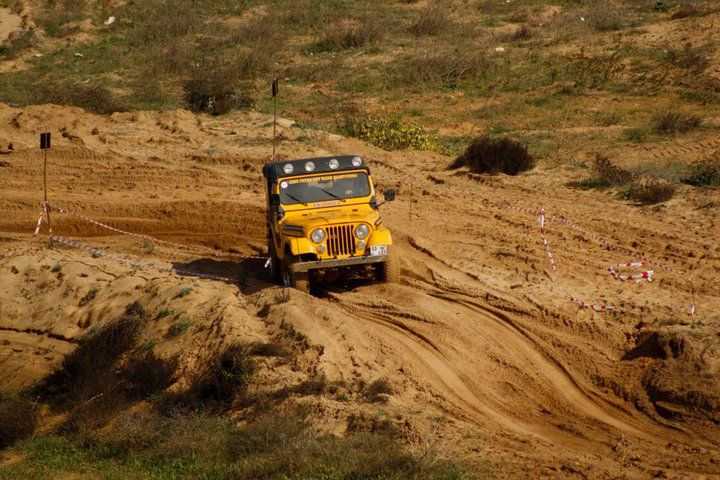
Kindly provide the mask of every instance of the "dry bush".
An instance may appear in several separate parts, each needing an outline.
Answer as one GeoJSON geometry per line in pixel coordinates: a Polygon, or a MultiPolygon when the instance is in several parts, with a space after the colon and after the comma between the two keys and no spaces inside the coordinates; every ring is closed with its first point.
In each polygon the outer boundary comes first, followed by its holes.
{"type": "Polygon", "coordinates": [[[200,60],[191,67],[183,84],[186,102],[192,111],[209,113],[215,115],[223,114],[235,109],[246,109],[252,107],[254,103],[251,97],[246,93],[240,90],[240,82],[253,72],[254,65],[252,65],[251,52],[246,52],[248,57],[230,55],[220,56],[209,50],[207,56],[202,56],[200,60]]]}
{"type": "Polygon", "coordinates": [[[672,12],[671,17],[673,19],[680,19],[701,16],[705,14],[704,10],[701,6],[694,2],[683,2],[672,12]]]}
{"type": "Polygon", "coordinates": [[[165,389],[174,383],[178,362],[176,358],[170,358],[166,359],[159,357],[152,351],[148,351],[140,357],[131,359],[125,367],[123,376],[127,380],[128,384],[127,390],[130,395],[137,398],[146,398],[155,393],[165,389]]]}
{"type": "Polygon", "coordinates": [[[454,169],[466,167],[477,173],[504,173],[510,175],[517,175],[522,172],[530,170],[535,167],[535,161],[525,145],[506,137],[496,138],[488,136],[474,138],[464,153],[451,164],[449,168],[454,169]]]}
{"type": "Polygon", "coordinates": [[[54,104],[76,106],[93,113],[104,114],[109,114],[119,111],[127,111],[127,107],[121,99],[107,88],[101,85],[93,84],[76,83],[70,80],[47,80],[43,79],[28,88],[27,103],[36,104],[50,103],[54,104]]]}
{"type": "Polygon", "coordinates": [[[635,174],[616,165],[606,156],[597,153],[591,168],[599,180],[607,186],[620,186],[625,185],[637,178],[635,174]]]}
{"type": "Polygon", "coordinates": [[[385,395],[392,395],[396,392],[387,378],[380,378],[367,385],[363,390],[363,395],[365,399],[371,402],[380,402],[385,400],[385,395]]]}
{"type": "Polygon", "coordinates": [[[688,174],[682,181],[687,184],[698,187],[720,186],[720,159],[710,159],[691,165],[688,174]]]}
{"type": "Polygon", "coordinates": [[[602,32],[618,30],[623,27],[624,20],[621,12],[619,8],[615,6],[613,2],[605,1],[596,2],[587,12],[587,21],[592,28],[598,32],[602,32]]]}
{"type": "Polygon", "coordinates": [[[427,88],[457,88],[460,81],[474,78],[495,67],[492,61],[482,53],[477,51],[469,51],[459,49],[451,52],[431,53],[427,52],[423,55],[412,56],[403,58],[395,62],[390,68],[389,74],[391,82],[396,86],[423,86],[427,88]]]}
{"type": "Polygon", "coordinates": [[[321,51],[337,51],[360,47],[381,41],[382,37],[382,32],[378,25],[369,18],[363,21],[351,20],[345,20],[330,24],[323,33],[321,39],[316,43],[315,48],[321,51]]]}
{"type": "Polygon", "coordinates": [[[677,190],[677,186],[668,183],[653,179],[638,183],[633,184],[622,193],[623,198],[636,202],[643,205],[649,205],[664,202],[673,198],[677,190]]]}
{"type": "Polygon", "coordinates": [[[702,119],[698,116],[679,112],[669,112],[656,117],[654,126],[657,131],[664,134],[685,133],[695,129],[699,128],[702,123],[702,119]]]}
{"type": "Polygon", "coordinates": [[[196,373],[190,386],[189,393],[200,400],[214,402],[222,406],[231,404],[238,394],[244,393],[255,371],[255,363],[250,355],[248,346],[239,343],[235,343],[227,346],[222,350],[212,355],[196,373]]]}
{"type": "Polygon", "coordinates": [[[28,399],[20,397],[4,398],[0,396],[0,451],[12,445],[16,442],[32,435],[36,427],[37,420],[34,406],[28,399]]]}
{"type": "Polygon", "coordinates": [[[532,36],[532,31],[525,24],[519,28],[511,35],[511,39],[515,41],[522,41],[530,39],[532,36]]]}
{"type": "Polygon", "coordinates": [[[450,27],[451,23],[448,17],[450,12],[445,8],[431,3],[420,11],[419,16],[410,27],[410,32],[416,36],[428,36],[437,35],[445,31],[450,27]]]}

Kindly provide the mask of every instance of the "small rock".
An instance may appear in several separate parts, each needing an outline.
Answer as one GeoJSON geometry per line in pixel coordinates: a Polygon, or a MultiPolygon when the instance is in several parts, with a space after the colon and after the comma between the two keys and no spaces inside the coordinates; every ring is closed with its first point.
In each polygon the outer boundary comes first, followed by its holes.
{"type": "Polygon", "coordinates": [[[115,23],[116,22],[116,18],[115,16],[111,16],[106,20],[104,21],[104,25],[109,26],[115,23]]]}

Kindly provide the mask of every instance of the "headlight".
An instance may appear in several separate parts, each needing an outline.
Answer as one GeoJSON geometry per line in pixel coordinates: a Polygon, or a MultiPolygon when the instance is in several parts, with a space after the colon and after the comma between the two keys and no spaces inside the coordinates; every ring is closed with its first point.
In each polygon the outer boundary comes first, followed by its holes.
{"type": "Polygon", "coordinates": [[[314,243],[318,244],[322,243],[325,238],[325,233],[323,229],[318,228],[318,229],[313,230],[311,234],[311,239],[314,243]]]}
{"type": "Polygon", "coordinates": [[[369,234],[369,227],[364,224],[360,224],[355,230],[355,236],[359,239],[365,239],[369,234]]]}

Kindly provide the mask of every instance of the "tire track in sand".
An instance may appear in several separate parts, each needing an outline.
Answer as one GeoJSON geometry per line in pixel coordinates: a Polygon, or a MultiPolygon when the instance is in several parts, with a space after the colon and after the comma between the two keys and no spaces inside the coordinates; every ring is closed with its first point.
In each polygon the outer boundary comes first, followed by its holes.
{"type": "Polygon", "coordinates": [[[464,379],[466,375],[444,357],[440,349],[424,335],[420,334],[400,321],[390,321],[382,315],[377,315],[369,309],[358,305],[333,294],[329,296],[334,302],[348,313],[381,328],[397,345],[401,345],[419,363],[425,366],[444,387],[450,395],[448,399],[476,421],[480,418],[493,421],[497,424],[514,433],[526,436],[531,435],[550,442],[558,442],[558,438],[548,436],[547,429],[526,423],[500,412],[476,395],[464,379]]]}

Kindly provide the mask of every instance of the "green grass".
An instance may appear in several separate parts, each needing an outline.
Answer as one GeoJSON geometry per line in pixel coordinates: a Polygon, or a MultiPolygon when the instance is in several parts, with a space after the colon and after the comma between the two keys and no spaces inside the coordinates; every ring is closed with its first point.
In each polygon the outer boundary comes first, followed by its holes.
{"type": "Polygon", "coordinates": [[[108,479],[142,478],[163,480],[178,479],[321,479],[325,480],[344,479],[457,479],[472,478],[455,464],[441,460],[431,467],[413,458],[391,434],[353,432],[344,437],[312,434],[303,416],[291,415],[267,416],[240,427],[227,419],[200,415],[178,415],[166,418],[148,411],[121,415],[114,429],[102,432],[91,432],[65,437],[54,435],[33,437],[17,444],[5,453],[20,459],[9,463],[0,462],[0,476],[3,480],[46,479],[77,476],[108,479]]]}

